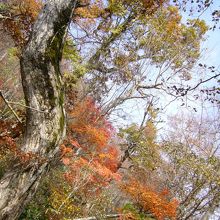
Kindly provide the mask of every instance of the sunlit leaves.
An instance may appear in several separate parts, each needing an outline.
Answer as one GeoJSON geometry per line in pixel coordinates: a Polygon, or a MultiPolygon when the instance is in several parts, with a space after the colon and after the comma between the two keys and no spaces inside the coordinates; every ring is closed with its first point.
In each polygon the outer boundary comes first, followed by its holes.
{"type": "Polygon", "coordinates": [[[150,59],[151,58],[153,62],[157,63],[161,63],[167,61],[172,63],[172,68],[178,68],[185,67],[189,68],[193,66],[193,65],[199,57],[200,41],[203,40],[204,35],[208,29],[204,22],[198,19],[188,21],[187,25],[181,23],[181,16],[177,8],[171,6],[167,8],[164,8],[156,13],[153,17],[148,19],[148,30],[146,34],[140,40],[140,45],[146,52],[150,59]],[[150,38],[150,44],[148,43],[150,38]]]}
{"type": "Polygon", "coordinates": [[[123,185],[122,186],[122,190],[130,196],[138,207],[144,211],[142,212],[146,212],[148,211],[154,215],[158,220],[163,220],[167,218],[172,219],[176,219],[176,212],[178,205],[178,201],[174,199],[169,198],[169,194],[168,192],[164,193],[166,191],[158,192],[142,184],[135,180],[129,180],[131,181],[123,185]]]}
{"type": "Polygon", "coordinates": [[[41,1],[35,0],[23,0],[19,1],[13,0],[11,0],[4,4],[6,4],[6,10],[5,12],[6,16],[4,20],[3,19],[3,24],[6,31],[8,31],[13,38],[16,44],[16,45],[21,46],[25,44],[29,36],[32,29],[32,26],[37,17],[38,14],[42,6],[41,1]]]}
{"type": "Polygon", "coordinates": [[[50,220],[51,219],[55,217],[58,219],[63,217],[61,216],[70,217],[74,215],[75,215],[81,211],[79,207],[77,206],[75,200],[74,202],[74,197],[72,197],[71,192],[71,188],[66,187],[62,187],[62,185],[59,185],[58,187],[51,185],[50,190],[49,205],[50,203],[51,208],[48,209],[47,212],[50,220]]]}
{"type": "Polygon", "coordinates": [[[68,138],[64,146],[63,144],[61,150],[63,164],[64,163],[67,167],[67,172],[65,175],[66,179],[71,183],[71,181],[75,181],[77,177],[79,181],[85,174],[87,177],[87,182],[85,185],[89,184],[92,189],[93,182],[95,188],[99,186],[108,184],[111,179],[120,180],[120,175],[116,174],[117,170],[118,150],[114,145],[110,143],[112,134],[113,135],[114,132],[113,128],[110,124],[101,113],[100,107],[99,109],[91,98],[87,98],[82,101],[77,103],[70,112],[71,120],[70,118],[69,127],[68,138]]]}
{"type": "Polygon", "coordinates": [[[158,165],[156,164],[160,161],[159,150],[158,145],[157,145],[155,140],[156,136],[156,131],[155,127],[151,121],[148,121],[146,125],[143,129],[139,129],[136,125],[133,125],[125,129],[122,129],[119,135],[124,138],[127,141],[125,142],[128,147],[133,162],[145,167],[148,169],[153,169],[158,165]]]}

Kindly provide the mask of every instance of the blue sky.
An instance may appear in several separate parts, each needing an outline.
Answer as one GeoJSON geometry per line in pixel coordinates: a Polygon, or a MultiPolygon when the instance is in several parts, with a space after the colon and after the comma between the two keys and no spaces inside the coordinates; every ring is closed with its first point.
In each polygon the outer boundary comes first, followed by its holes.
{"type": "MultiPolygon", "coordinates": [[[[219,26],[220,28],[220,22],[214,32],[213,30],[209,30],[206,35],[206,40],[201,43],[201,58],[198,63],[203,63],[209,66],[214,66],[220,70],[220,31],[219,26]]],[[[166,116],[170,116],[182,111],[187,113],[194,114],[198,115],[199,118],[202,113],[208,115],[211,117],[214,115],[218,114],[218,111],[215,107],[214,109],[212,104],[208,102],[203,103],[202,101],[197,101],[193,100],[187,102],[189,106],[187,107],[181,107],[182,101],[176,101],[169,105],[166,110],[165,113],[166,116]],[[194,111],[194,108],[196,108],[197,112],[194,111]]],[[[129,114],[128,117],[130,122],[138,122],[142,120],[143,114],[143,107],[139,106],[133,102],[133,103],[125,103],[126,108],[131,110],[131,114],[129,119],[129,114]]],[[[211,15],[214,9],[220,9],[220,0],[214,0],[214,2],[200,17],[200,19],[204,19],[209,27],[211,27],[215,24],[212,21],[212,17],[211,15]]],[[[206,86],[211,86],[216,85],[216,80],[211,80],[206,86]]],[[[163,97],[163,103],[169,103],[171,97],[163,97]]],[[[183,21],[185,21],[189,18],[188,14],[183,13],[183,21]]],[[[203,74],[204,78],[209,78],[209,73],[207,71],[203,74]]],[[[198,14],[193,14],[189,19],[198,18],[198,14]]],[[[166,120],[162,113],[162,119],[166,120]]]]}
{"type": "MultiPolygon", "coordinates": [[[[220,24],[217,24],[217,28],[213,31],[212,30],[208,31],[207,35],[207,39],[205,43],[204,41],[203,48],[207,48],[207,56],[205,61],[211,65],[213,65],[218,68],[220,67],[220,24]]],[[[212,21],[211,13],[215,10],[220,10],[220,0],[213,0],[213,4],[207,9],[201,17],[202,18],[204,19],[209,26],[213,26],[214,24],[212,21]]]]}

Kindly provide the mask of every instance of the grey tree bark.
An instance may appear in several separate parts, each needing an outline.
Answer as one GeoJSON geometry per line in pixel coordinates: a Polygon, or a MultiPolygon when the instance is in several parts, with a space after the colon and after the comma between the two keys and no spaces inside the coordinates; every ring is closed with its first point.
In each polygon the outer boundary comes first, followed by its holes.
{"type": "Polygon", "coordinates": [[[27,114],[26,129],[23,143],[20,149],[25,153],[34,153],[40,160],[35,158],[29,161],[28,165],[25,166],[20,164],[14,166],[8,171],[5,174],[0,181],[0,219],[8,219],[13,220],[18,218],[26,204],[31,199],[37,188],[38,184],[48,165],[58,151],[61,142],[65,134],[65,115],[63,106],[64,94],[61,74],[59,65],[62,55],[63,42],[67,27],[70,21],[74,7],[76,6],[77,0],[48,0],[33,27],[33,31],[27,44],[23,51],[21,58],[21,67],[22,83],[26,101],[26,105],[32,107],[27,109],[27,114]]]}

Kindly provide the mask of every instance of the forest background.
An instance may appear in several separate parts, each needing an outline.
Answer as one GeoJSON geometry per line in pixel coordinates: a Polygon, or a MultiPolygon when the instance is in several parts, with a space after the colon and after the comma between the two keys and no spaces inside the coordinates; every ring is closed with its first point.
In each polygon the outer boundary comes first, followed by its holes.
{"type": "Polygon", "coordinates": [[[0,138],[0,219],[160,219],[218,219],[218,211],[220,194],[219,125],[219,45],[212,45],[219,34],[219,6],[217,1],[174,1],[120,0],[71,1],[5,0],[0,3],[0,109],[1,113],[0,138]],[[209,44],[208,34],[213,41],[209,44]]]}

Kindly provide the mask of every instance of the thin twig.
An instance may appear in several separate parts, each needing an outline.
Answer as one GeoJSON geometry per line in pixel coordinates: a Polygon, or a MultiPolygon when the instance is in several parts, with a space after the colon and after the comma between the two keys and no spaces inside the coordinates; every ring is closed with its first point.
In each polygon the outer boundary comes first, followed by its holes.
{"type": "Polygon", "coordinates": [[[8,101],[8,103],[21,106],[27,108],[34,110],[38,112],[44,113],[48,113],[46,111],[42,111],[38,109],[25,105],[18,102],[8,101]]]}
{"type": "Polygon", "coordinates": [[[5,98],[1,90],[0,91],[0,95],[3,100],[7,106],[13,114],[18,121],[18,122],[22,124],[22,122],[18,115],[17,114],[11,106],[7,99],[5,98]]]}

